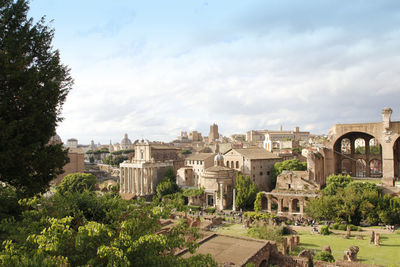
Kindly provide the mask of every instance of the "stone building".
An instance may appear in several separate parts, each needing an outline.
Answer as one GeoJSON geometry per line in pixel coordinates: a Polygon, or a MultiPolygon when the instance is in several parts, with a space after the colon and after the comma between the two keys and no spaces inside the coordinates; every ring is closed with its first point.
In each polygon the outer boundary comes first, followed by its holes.
{"type": "Polygon", "coordinates": [[[212,143],[219,139],[218,125],[217,126],[214,122],[214,124],[210,126],[210,130],[208,138],[208,143],[212,143]]]}
{"type": "Polygon", "coordinates": [[[177,184],[181,187],[204,188],[204,194],[200,197],[197,198],[196,203],[193,202],[193,198],[188,201],[193,204],[209,207],[214,207],[221,210],[228,208],[233,204],[233,189],[235,185],[236,177],[236,171],[230,168],[224,167],[224,157],[220,154],[212,154],[204,155],[207,153],[203,153],[198,155],[194,155],[185,160],[185,165],[190,165],[180,168],[177,172],[177,184]],[[197,177],[196,171],[199,176],[197,177]]]}
{"type": "Polygon", "coordinates": [[[189,132],[189,137],[188,135],[189,140],[192,140],[194,142],[201,142],[203,140],[202,135],[202,134],[196,131],[191,131],[193,132],[189,132]]]}
{"type": "Polygon", "coordinates": [[[78,140],[74,138],[70,138],[72,139],[68,139],[67,142],[66,147],[69,148],[78,148],[78,140]]]}
{"type": "MultiPolygon", "coordinates": [[[[52,183],[58,185],[66,175],[73,173],[83,173],[84,171],[84,153],[82,149],[78,148],[69,148],[68,150],[67,161],[66,165],[64,165],[63,169],[63,173],[57,176],[58,177],[51,182],[52,183]]],[[[59,135],[57,133],[56,135],[51,138],[50,137],[49,144],[61,144],[63,143],[59,135]]],[[[75,138],[76,142],[78,141],[75,138]]]]}
{"type": "Polygon", "coordinates": [[[271,152],[274,149],[293,148],[298,147],[300,142],[304,142],[308,141],[310,134],[309,132],[305,132],[301,131],[299,127],[295,127],[294,131],[282,131],[282,127],[280,131],[268,131],[265,135],[264,139],[263,146],[266,150],[271,152]]]}
{"type": "Polygon", "coordinates": [[[382,178],[383,183],[390,186],[394,186],[394,178],[400,178],[400,122],[391,121],[392,108],[384,108],[382,111],[382,122],[366,123],[336,124],[330,129],[327,142],[321,154],[324,159],[324,164],[320,167],[319,171],[324,173],[325,178],[331,174],[347,174],[354,177],[367,177],[382,178]]]}
{"type": "Polygon", "coordinates": [[[144,196],[150,196],[155,193],[155,189],[161,179],[163,179],[168,168],[172,168],[175,170],[183,166],[183,161],[178,156],[179,149],[159,143],[151,143],[148,141],[140,140],[142,141],[135,141],[133,146],[135,151],[133,158],[120,164],[120,192],[121,196],[128,199],[133,197],[144,196]]]}
{"type": "Polygon", "coordinates": [[[274,164],[282,160],[281,158],[263,149],[259,148],[244,148],[242,149],[232,149],[228,151],[224,154],[225,166],[233,169],[239,172],[245,176],[249,176],[253,182],[255,182],[259,189],[265,191],[271,191],[271,171],[274,164]]]}
{"type": "Polygon", "coordinates": [[[205,170],[210,167],[214,165],[214,161],[215,153],[198,153],[189,156],[185,159],[183,168],[178,170],[177,175],[177,184],[180,186],[193,186],[198,187],[199,177],[204,174],[205,170]]]}
{"type": "Polygon", "coordinates": [[[125,150],[132,149],[133,148],[131,140],[128,138],[128,134],[126,132],[124,136],[124,137],[121,141],[120,148],[121,150],[125,150]]]}

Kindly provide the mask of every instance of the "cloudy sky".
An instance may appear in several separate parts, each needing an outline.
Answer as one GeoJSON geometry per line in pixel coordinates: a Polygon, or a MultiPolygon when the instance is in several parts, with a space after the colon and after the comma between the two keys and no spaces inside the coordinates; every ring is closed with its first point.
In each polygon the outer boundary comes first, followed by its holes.
{"type": "Polygon", "coordinates": [[[96,143],[120,142],[125,132],[133,140],[141,138],[156,140],[171,141],[183,130],[197,130],[208,136],[209,124],[217,123],[222,134],[244,133],[251,129],[279,129],[280,124],[287,130],[296,126],[318,134],[327,133],[330,127],[336,123],[381,121],[381,109],[387,106],[393,109],[392,120],[400,120],[400,4],[399,0],[309,1],[282,0],[238,1],[226,0],[204,1],[171,0],[167,1],[90,0],[80,1],[31,0],[30,16],[37,19],[44,15],[55,29],[54,47],[60,50],[63,63],[70,67],[75,84],[63,108],[64,119],[57,130],[63,140],[74,137],[84,144],[93,139],[96,143]]]}

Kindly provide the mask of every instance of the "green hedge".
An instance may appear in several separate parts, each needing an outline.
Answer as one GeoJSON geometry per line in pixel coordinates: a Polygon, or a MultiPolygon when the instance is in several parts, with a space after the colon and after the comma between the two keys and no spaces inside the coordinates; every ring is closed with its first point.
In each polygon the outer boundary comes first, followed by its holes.
{"type": "Polygon", "coordinates": [[[353,231],[361,231],[361,227],[350,224],[344,224],[335,223],[331,225],[331,229],[338,230],[346,231],[347,230],[347,226],[349,225],[350,226],[350,230],[353,231]]]}
{"type": "Polygon", "coordinates": [[[215,213],[216,209],[212,207],[209,207],[205,209],[205,212],[208,213],[215,213]]]}
{"type": "Polygon", "coordinates": [[[201,207],[196,205],[188,205],[189,209],[191,209],[193,211],[199,211],[201,207]]]}

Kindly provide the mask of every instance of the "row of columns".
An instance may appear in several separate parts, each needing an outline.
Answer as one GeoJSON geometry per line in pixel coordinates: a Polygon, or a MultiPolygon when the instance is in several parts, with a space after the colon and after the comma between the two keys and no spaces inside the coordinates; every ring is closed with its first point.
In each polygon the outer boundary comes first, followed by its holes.
{"type": "Polygon", "coordinates": [[[120,193],[129,193],[141,196],[152,194],[154,193],[153,182],[153,175],[154,173],[153,168],[143,168],[125,167],[121,167],[120,176],[120,193]]]}
{"type": "MultiPolygon", "coordinates": [[[[282,198],[278,198],[277,201],[278,208],[277,211],[278,213],[282,213],[283,211],[283,203],[284,199],[282,198]]],[[[271,213],[272,211],[272,198],[267,198],[267,211],[271,213]]],[[[289,199],[288,212],[291,213],[296,213],[298,212],[293,212],[293,209],[296,207],[293,207],[293,200],[295,199],[289,199]]],[[[304,214],[304,201],[302,201],[299,199],[297,199],[300,208],[299,211],[300,214],[304,214]]]]}

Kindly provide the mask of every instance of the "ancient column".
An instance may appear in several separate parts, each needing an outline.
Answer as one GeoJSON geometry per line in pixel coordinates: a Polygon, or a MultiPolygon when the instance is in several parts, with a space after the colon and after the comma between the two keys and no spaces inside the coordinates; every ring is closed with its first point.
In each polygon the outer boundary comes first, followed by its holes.
{"type": "Polygon", "coordinates": [[[220,187],[220,210],[223,210],[223,185],[221,182],[220,187]]]}
{"type": "Polygon", "coordinates": [[[291,213],[293,212],[292,205],[292,199],[289,200],[288,212],[291,213]]]}
{"type": "Polygon", "coordinates": [[[282,206],[283,202],[282,204],[283,200],[282,199],[278,199],[278,213],[281,212],[282,212],[282,208],[284,208],[282,206]]]}
{"type": "Polygon", "coordinates": [[[304,199],[301,203],[300,201],[300,212],[302,216],[304,213],[304,199]]]}
{"type": "Polygon", "coordinates": [[[236,198],[235,200],[236,196],[236,191],[234,187],[233,189],[233,203],[232,210],[235,211],[236,211],[236,198]]]}
{"type": "Polygon", "coordinates": [[[133,193],[136,194],[136,185],[137,187],[136,182],[136,176],[137,178],[136,173],[136,168],[133,168],[132,171],[133,177],[132,177],[133,193]]]}
{"type": "Polygon", "coordinates": [[[143,196],[144,194],[144,178],[143,167],[140,171],[140,185],[141,183],[140,191],[140,195],[143,196]]]}
{"type": "Polygon", "coordinates": [[[120,168],[120,193],[123,193],[123,185],[124,181],[123,176],[123,172],[124,168],[122,168],[124,167],[120,168]]]}
{"type": "Polygon", "coordinates": [[[131,169],[129,166],[127,169],[128,186],[128,193],[131,193],[132,192],[131,183],[131,169]]]}
{"type": "Polygon", "coordinates": [[[267,197],[267,210],[268,212],[272,212],[272,199],[267,197]]]}
{"type": "Polygon", "coordinates": [[[138,175],[137,180],[138,184],[137,193],[138,197],[140,194],[142,185],[141,182],[141,168],[138,168],[137,171],[138,175]]]}
{"type": "Polygon", "coordinates": [[[155,193],[154,192],[153,185],[153,180],[154,170],[155,169],[151,168],[151,180],[150,184],[151,194],[155,193]]]}
{"type": "Polygon", "coordinates": [[[365,140],[365,153],[366,169],[366,177],[370,177],[370,148],[369,144],[370,140],[371,139],[367,138],[363,140],[365,140]]]}

